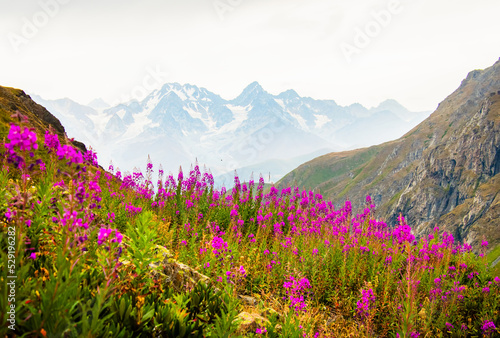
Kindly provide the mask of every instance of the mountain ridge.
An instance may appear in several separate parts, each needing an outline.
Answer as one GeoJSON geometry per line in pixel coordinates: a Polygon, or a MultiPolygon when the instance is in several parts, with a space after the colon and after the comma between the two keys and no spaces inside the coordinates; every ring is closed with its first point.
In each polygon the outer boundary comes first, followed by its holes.
{"type": "MultiPolygon", "coordinates": [[[[344,127],[354,124],[361,118],[366,118],[378,112],[358,105],[343,107],[338,105],[332,100],[319,100],[299,96],[292,88],[275,96],[267,92],[257,81],[251,83],[234,99],[226,100],[204,88],[189,84],[166,83],[159,89],[153,91],[140,101],[133,101],[101,110],[61,100],[44,100],[37,96],[33,97],[61,119],[71,134],[96,149],[104,163],[113,160],[114,166],[127,170],[145,163],[148,154],[144,154],[145,146],[136,146],[133,142],[150,146],[148,151],[154,161],[162,163],[166,171],[176,171],[179,165],[188,166],[197,159],[212,169],[215,176],[231,174],[236,170],[255,166],[255,164],[291,158],[301,158],[312,159],[319,149],[340,150],[366,144],[367,138],[361,138],[344,142],[335,134],[344,127]]],[[[419,115],[422,120],[428,113],[408,113],[409,117],[398,122],[397,127],[407,131],[418,122],[412,118],[419,115]]],[[[380,142],[398,136],[381,124],[380,142]]],[[[395,114],[404,114],[405,108],[392,101],[386,101],[399,109],[395,114]]],[[[287,171],[274,172],[272,177],[281,178],[287,171]]],[[[261,168],[261,172],[268,172],[267,168],[261,168]]],[[[346,134],[353,134],[347,129],[346,134]]],[[[386,109],[385,115],[391,113],[386,109]]]]}
{"type": "Polygon", "coordinates": [[[278,184],[284,186],[294,184],[319,190],[327,197],[339,203],[348,198],[356,205],[363,205],[365,195],[371,195],[379,208],[379,214],[387,218],[389,224],[396,224],[399,213],[406,217],[418,235],[427,234],[435,225],[454,234],[455,238],[477,244],[483,235],[492,238],[492,243],[500,243],[500,235],[497,230],[500,225],[500,203],[498,195],[500,180],[497,176],[500,158],[500,60],[488,69],[471,71],[457,89],[438,105],[437,109],[427,119],[398,139],[379,145],[347,152],[331,153],[307,162],[285,176],[278,184]],[[485,220],[493,220],[488,225],[485,220]]]}

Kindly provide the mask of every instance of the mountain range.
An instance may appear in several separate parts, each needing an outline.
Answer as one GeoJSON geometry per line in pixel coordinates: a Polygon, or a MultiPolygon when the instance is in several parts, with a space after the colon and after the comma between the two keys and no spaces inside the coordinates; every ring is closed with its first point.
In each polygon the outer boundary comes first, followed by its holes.
{"type": "Polygon", "coordinates": [[[180,164],[185,167],[197,161],[211,169],[218,184],[231,185],[235,169],[243,179],[248,179],[252,173],[262,173],[267,180],[276,181],[302,163],[325,153],[381,143],[401,136],[428,116],[428,112],[411,112],[394,100],[386,100],[377,107],[368,109],[359,104],[342,107],[332,100],[318,100],[300,96],[293,90],[288,90],[278,95],[273,95],[264,90],[256,81],[245,88],[239,96],[231,100],[226,100],[206,89],[187,84],[169,83],[152,92],[141,101],[132,101],[111,107],[101,99],[94,100],[87,105],[80,104],[70,99],[46,100],[34,94],[32,98],[51,112],[66,126],[68,135],[82,141],[97,151],[101,163],[106,165],[111,159],[115,167],[130,171],[135,167],[144,166],[149,155],[155,164],[161,163],[166,171],[177,171],[180,164]]]}
{"type": "Polygon", "coordinates": [[[370,195],[378,206],[377,214],[387,219],[388,224],[397,224],[398,215],[404,215],[416,234],[420,236],[429,232],[436,226],[453,234],[456,239],[478,246],[486,238],[494,246],[500,242],[500,195],[500,61],[485,70],[475,70],[469,73],[457,90],[440,103],[436,111],[428,118],[399,139],[371,147],[344,152],[330,153],[303,164],[287,175],[279,182],[280,186],[296,185],[319,191],[338,205],[348,199],[356,206],[363,206],[366,196],[370,195]]]}
{"type": "MultiPolygon", "coordinates": [[[[193,153],[207,152],[201,159],[209,159],[222,154],[233,155],[246,150],[247,154],[240,154],[249,172],[271,167],[284,172],[296,162],[306,162],[279,180],[278,187],[296,186],[315,190],[338,205],[349,199],[356,208],[365,204],[365,196],[370,195],[377,206],[377,214],[391,225],[398,223],[397,216],[403,214],[417,236],[422,236],[436,227],[453,234],[456,239],[476,246],[487,237],[493,248],[500,243],[500,175],[500,60],[488,69],[471,71],[456,91],[447,97],[429,117],[398,139],[370,147],[325,154],[307,162],[307,158],[325,150],[317,145],[333,144],[340,131],[365,125],[367,135],[376,122],[387,123],[383,116],[397,116],[399,120],[414,124],[421,114],[410,113],[394,101],[386,101],[378,107],[368,110],[359,105],[340,107],[333,102],[302,98],[293,91],[287,91],[276,96],[267,93],[256,82],[250,85],[235,100],[227,101],[203,89],[187,85],[167,84],[141,101],[109,107],[100,99],[85,107],[67,99],[45,102],[51,109],[62,114],[61,122],[19,89],[0,87],[0,112],[4,118],[0,131],[5,134],[10,120],[9,116],[17,111],[30,117],[41,133],[51,125],[60,136],[66,137],[65,128],[84,136],[83,140],[92,139],[106,152],[109,143],[109,153],[119,159],[144,158],[149,153],[159,157],[175,154],[184,159],[193,153]],[[239,138],[253,138],[254,154],[249,149],[237,148],[243,143],[239,138]]],[[[85,151],[84,143],[72,141],[75,146],[85,151]]],[[[180,163],[169,157],[174,169],[180,163]]]]}

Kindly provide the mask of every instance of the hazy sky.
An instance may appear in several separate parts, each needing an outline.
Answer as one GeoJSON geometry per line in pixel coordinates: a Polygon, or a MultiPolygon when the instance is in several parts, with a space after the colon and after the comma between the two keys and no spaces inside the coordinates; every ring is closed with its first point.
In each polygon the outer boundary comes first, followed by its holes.
{"type": "Polygon", "coordinates": [[[204,87],[228,99],[235,98],[251,81],[258,81],[269,93],[276,94],[288,89],[294,89],[301,95],[321,99],[333,99],[344,106],[358,101],[369,108],[388,98],[393,98],[412,110],[431,110],[457,87],[470,70],[487,68],[500,58],[500,1],[496,0],[175,0],[70,0],[10,1],[0,0],[0,85],[17,87],[49,99],[68,97],[84,104],[99,96],[111,103],[129,98],[139,98],[146,92],[166,82],[189,83],[204,87]]]}

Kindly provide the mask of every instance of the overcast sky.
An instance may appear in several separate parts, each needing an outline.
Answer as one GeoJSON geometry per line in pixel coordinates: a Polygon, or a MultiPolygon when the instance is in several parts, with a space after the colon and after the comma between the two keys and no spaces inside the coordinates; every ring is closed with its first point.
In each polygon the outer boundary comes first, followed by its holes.
{"type": "Polygon", "coordinates": [[[113,102],[136,97],[166,82],[188,83],[204,87],[228,99],[235,98],[251,81],[257,81],[270,93],[275,94],[294,88],[300,95],[321,99],[334,99],[338,104],[345,105],[358,102],[371,108],[387,98],[394,98],[411,110],[431,110],[457,87],[470,70],[487,68],[500,58],[500,0],[187,0],[70,0],[10,1],[0,0],[0,85],[20,88],[48,99],[68,97],[84,104],[97,97],[113,102]]]}

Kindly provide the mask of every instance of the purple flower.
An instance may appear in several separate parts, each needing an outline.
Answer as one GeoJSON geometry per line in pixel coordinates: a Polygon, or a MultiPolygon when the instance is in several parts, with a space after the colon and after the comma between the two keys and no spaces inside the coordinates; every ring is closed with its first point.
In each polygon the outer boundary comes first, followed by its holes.
{"type": "Polygon", "coordinates": [[[115,239],[114,239],[110,242],[117,242],[119,244],[122,242],[123,236],[118,230],[115,230],[115,239]]]}
{"type": "Polygon", "coordinates": [[[60,160],[65,159],[69,160],[71,164],[72,163],[78,164],[83,163],[83,157],[81,153],[71,146],[67,145],[63,145],[58,148],[56,154],[59,158],[60,160]]]}
{"type": "Polygon", "coordinates": [[[481,328],[484,334],[490,334],[495,332],[496,328],[495,324],[491,321],[485,320],[481,328]]]}
{"type": "Polygon", "coordinates": [[[244,274],[245,276],[246,272],[243,266],[240,266],[239,271],[243,276],[244,274]]]}
{"type": "Polygon", "coordinates": [[[487,247],[489,243],[485,240],[486,241],[482,241],[481,244],[482,247],[485,248],[487,247]]]}
{"type": "Polygon", "coordinates": [[[293,308],[296,312],[301,311],[305,311],[306,305],[304,295],[306,292],[306,290],[311,288],[310,282],[307,278],[303,278],[299,281],[292,276],[289,277],[289,282],[285,282],[283,286],[287,290],[288,298],[290,302],[290,308],[293,308]]]}
{"type": "Polygon", "coordinates": [[[104,243],[106,241],[113,230],[111,229],[102,228],[99,230],[98,239],[98,245],[100,245],[104,243]]]}
{"type": "Polygon", "coordinates": [[[267,332],[266,328],[257,328],[256,330],[256,334],[263,334],[267,332]]]}
{"type": "Polygon", "coordinates": [[[10,141],[10,143],[7,143],[3,146],[13,152],[14,147],[18,146],[21,151],[31,151],[31,149],[38,149],[37,140],[37,136],[33,128],[25,128],[21,134],[21,127],[16,125],[12,124],[7,137],[10,141]]]}
{"type": "Polygon", "coordinates": [[[371,309],[372,310],[373,309],[376,298],[374,294],[372,289],[366,289],[368,290],[361,289],[362,294],[362,298],[361,300],[357,302],[357,309],[358,315],[365,318],[369,317],[371,309]]]}
{"type": "Polygon", "coordinates": [[[12,219],[15,214],[15,211],[11,211],[10,208],[7,208],[7,213],[6,211],[5,216],[9,222],[12,219]]]}
{"type": "Polygon", "coordinates": [[[107,241],[110,237],[113,232],[115,233],[114,237],[109,241],[112,243],[116,243],[120,244],[122,242],[123,236],[119,231],[115,229],[102,228],[99,230],[98,239],[98,245],[101,245],[107,241]]]}
{"type": "Polygon", "coordinates": [[[83,156],[84,160],[89,163],[97,167],[99,165],[98,163],[97,154],[91,149],[90,148],[83,156]]]}
{"type": "Polygon", "coordinates": [[[449,331],[453,329],[455,327],[450,323],[446,322],[445,324],[447,328],[448,331],[449,329],[449,331]]]}
{"type": "Polygon", "coordinates": [[[30,254],[30,258],[34,260],[36,259],[36,253],[34,252],[30,254]]]}
{"type": "Polygon", "coordinates": [[[49,133],[49,131],[46,131],[45,134],[45,138],[44,143],[46,147],[50,150],[51,149],[56,150],[59,148],[60,144],[58,137],[59,136],[49,133]]]}

